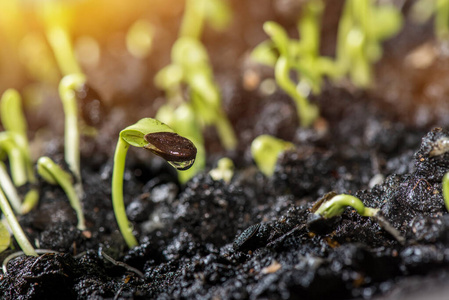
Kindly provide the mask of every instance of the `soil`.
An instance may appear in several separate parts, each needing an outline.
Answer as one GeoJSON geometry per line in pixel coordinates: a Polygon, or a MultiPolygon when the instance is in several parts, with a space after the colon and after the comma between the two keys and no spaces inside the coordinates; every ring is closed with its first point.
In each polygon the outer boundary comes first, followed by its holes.
{"type": "MultiPolygon", "coordinates": [[[[20,256],[10,261],[0,281],[1,299],[323,299],[422,299],[442,299],[448,293],[445,283],[449,277],[449,216],[444,205],[441,188],[442,177],[449,169],[449,155],[444,148],[449,138],[447,110],[449,68],[446,46],[434,40],[431,23],[416,25],[408,16],[412,1],[405,1],[401,7],[406,18],[402,33],[386,43],[382,60],[376,65],[374,86],[364,92],[346,83],[327,82],[322,93],[311,98],[320,107],[321,117],[311,129],[299,128],[295,105],[281,90],[266,95],[261,89],[248,84],[248,72],[256,75],[257,80],[272,77],[272,70],[248,62],[248,50],[266,38],[260,26],[266,20],[276,20],[294,32],[296,18],[302,6],[287,0],[267,1],[265,6],[255,1],[231,1],[235,14],[231,28],[218,36],[215,32],[207,28],[204,37],[222,91],[225,110],[238,136],[239,146],[235,151],[225,151],[220,145],[214,128],[207,128],[205,132],[208,155],[207,169],[182,186],[178,183],[175,170],[160,159],[141,149],[130,149],[127,159],[124,186],[127,213],[140,245],[129,250],[118,230],[111,204],[112,156],[119,130],[143,117],[154,115],[157,106],[163,103],[162,93],[146,86],[157,70],[168,62],[169,43],[165,42],[155,48],[162,60],[150,63],[148,69],[135,71],[125,79],[117,74],[105,77],[112,68],[107,63],[136,65],[136,61],[124,54],[118,62],[110,53],[96,70],[86,70],[90,82],[105,101],[97,127],[99,134],[96,139],[85,137],[82,142],[82,174],[85,196],[82,200],[87,229],[83,233],[76,228],[76,216],[61,188],[39,182],[40,205],[28,214],[20,217],[20,222],[29,238],[37,248],[58,251],[34,257],[20,256]],[[254,138],[264,132],[293,142],[297,148],[280,156],[274,175],[270,179],[257,170],[250,156],[249,145],[254,138]],[[348,207],[341,216],[325,220],[314,217],[314,205],[329,192],[352,194],[359,197],[366,206],[380,208],[379,219],[362,217],[348,207]],[[232,158],[237,168],[231,182],[214,181],[207,173],[223,155],[232,158]],[[392,234],[386,223],[398,231],[399,236],[392,234]],[[135,96],[134,106],[127,105],[127,100],[135,96]],[[125,81],[137,79],[130,88],[125,81]],[[148,98],[156,99],[152,105],[148,105],[148,98]]],[[[33,115],[29,114],[34,147],[62,162],[62,135],[38,134],[36,129],[42,125],[61,133],[61,120],[47,120],[44,112],[53,103],[51,98],[33,115]]],[[[334,52],[336,25],[343,1],[328,1],[324,22],[322,53],[330,55],[334,52]]],[[[14,251],[10,250],[0,254],[3,259],[14,251]]]]}

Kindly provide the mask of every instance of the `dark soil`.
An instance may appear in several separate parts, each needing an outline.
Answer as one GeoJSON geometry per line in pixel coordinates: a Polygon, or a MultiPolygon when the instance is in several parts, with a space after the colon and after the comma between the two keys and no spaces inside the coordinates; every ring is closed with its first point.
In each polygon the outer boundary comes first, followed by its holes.
{"type": "MultiPolygon", "coordinates": [[[[300,8],[287,1],[266,1],[267,7],[257,1],[232,1],[237,14],[231,29],[217,38],[214,32],[205,31],[205,38],[223,94],[225,109],[238,135],[239,147],[234,151],[223,151],[213,127],[205,131],[209,156],[207,169],[182,186],[177,182],[175,170],[161,160],[140,149],[130,149],[127,160],[124,187],[127,213],[141,245],[129,250],[118,230],[111,204],[112,155],[119,130],[145,116],[154,116],[155,106],[147,107],[144,102],[162,95],[144,86],[149,82],[140,78],[133,91],[111,83],[101,84],[101,74],[110,69],[104,67],[86,72],[101,96],[108,95],[98,128],[100,133],[97,139],[84,138],[82,148],[82,176],[86,195],[82,201],[88,230],[83,232],[76,229],[76,216],[62,189],[39,182],[41,199],[38,208],[19,219],[31,242],[38,248],[59,251],[35,257],[21,256],[10,261],[0,283],[0,299],[205,299],[396,299],[445,298],[449,273],[449,219],[441,192],[441,179],[449,169],[449,153],[442,151],[435,156],[435,149],[448,142],[449,131],[436,126],[448,126],[446,95],[449,66],[446,55],[440,53],[423,69],[406,63],[405,56],[413,52],[416,47],[428,43],[439,49],[429,24],[418,26],[407,21],[402,34],[385,44],[386,54],[376,67],[377,85],[367,91],[358,90],[348,84],[327,83],[322,94],[311,98],[321,107],[321,119],[310,129],[297,128],[298,118],[292,101],[281,90],[271,95],[245,87],[245,71],[252,68],[262,79],[272,76],[272,70],[249,64],[246,59],[247,51],[266,38],[261,29],[264,20],[273,19],[293,30],[300,8]],[[405,242],[392,235],[378,219],[362,217],[349,208],[341,216],[325,220],[315,218],[313,205],[329,192],[352,194],[360,198],[366,206],[380,208],[380,215],[405,238],[405,242]],[[273,178],[267,178],[255,168],[248,147],[255,137],[264,132],[294,142],[297,150],[284,153],[280,158],[273,178]],[[237,167],[231,183],[213,180],[207,173],[223,155],[232,158],[237,167]],[[125,100],[140,93],[131,109],[125,100]]],[[[329,1],[324,25],[322,53],[332,54],[338,17],[342,1],[329,1]]],[[[63,151],[61,137],[42,142],[44,152],[60,162],[63,151]]],[[[32,127],[47,126],[60,133],[60,122],[45,119],[45,114],[37,112],[30,120],[32,127]]],[[[155,72],[168,61],[164,43],[155,50],[162,58],[139,76],[153,78],[155,72]]],[[[403,7],[406,16],[410,2],[403,7]]],[[[13,251],[2,253],[3,258],[13,251]]]]}

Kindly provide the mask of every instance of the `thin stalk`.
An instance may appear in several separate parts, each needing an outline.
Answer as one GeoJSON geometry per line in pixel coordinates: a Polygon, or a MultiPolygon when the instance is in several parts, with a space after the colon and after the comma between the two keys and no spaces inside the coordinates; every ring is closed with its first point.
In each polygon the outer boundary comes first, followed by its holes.
{"type": "Polygon", "coordinates": [[[132,229],[129,224],[129,221],[126,215],[126,211],[123,199],[123,179],[125,166],[126,156],[129,146],[130,145],[119,136],[114,157],[114,165],[112,183],[112,200],[114,212],[118,223],[119,229],[129,248],[132,248],[138,245],[137,239],[133,236],[132,229]]]}
{"type": "Polygon", "coordinates": [[[10,177],[3,162],[0,162],[0,186],[2,190],[3,190],[7,197],[14,210],[17,214],[21,214],[21,208],[22,202],[19,196],[16,188],[12,182],[10,177]]]}
{"type": "Polygon", "coordinates": [[[2,189],[0,189],[0,208],[5,216],[6,220],[7,220],[15,238],[17,241],[20,247],[26,255],[33,256],[38,256],[35,250],[27,238],[24,232],[14,214],[4,194],[2,189]]]}

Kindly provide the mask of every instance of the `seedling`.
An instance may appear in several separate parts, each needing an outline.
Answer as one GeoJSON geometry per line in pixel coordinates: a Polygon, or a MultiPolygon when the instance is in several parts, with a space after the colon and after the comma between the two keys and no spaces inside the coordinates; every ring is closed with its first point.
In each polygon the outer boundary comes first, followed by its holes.
{"type": "Polygon", "coordinates": [[[418,21],[423,23],[427,21],[434,15],[434,30],[437,37],[440,41],[444,41],[449,39],[449,0],[421,0],[414,3],[412,10],[412,17],[418,21]]]}
{"type": "Polygon", "coordinates": [[[0,132],[0,150],[5,152],[7,155],[9,160],[12,177],[15,186],[20,186],[24,185],[27,181],[27,170],[25,161],[23,153],[18,145],[18,139],[17,134],[10,132],[0,132]]]}
{"type": "Polygon", "coordinates": [[[16,187],[14,186],[3,162],[0,162],[0,186],[1,188],[4,192],[11,205],[16,213],[21,214],[22,212],[22,202],[19,195],[18,195],[16,187]]]}
{"type": "Polygon", "coordinates": [[[362,87],[366,87],[370,85],[372,81],[372,64],[382,57],[382,46],[381,42],[397,33],[402,26],[403,21],[401,13],[393,5],[375,5],[373,0],[346,0],[342,15],[339,22],[336,53],[339,72],[342,76],[349,74],[352,81],[355,85],[362,87]]]}
{"type": "Polygon", "coordinates": [[[26,236],[16,218],[3,192],[0,188],[0,208],[4,215],[11,229],[11,230],[19,245],[26,255],[37,256],[37,254],[30,242],[28,240],[26,236]]]}
{"type": "Polygon", "coordinates": [[[295,148],[293,144],[289,142],[274,137],[269,135],[261,135],[254,139],[251,145],[251,153],[253,158],[261,172],[270,178],[273,175],[278,157],[283,151],[291,150],[295,148]]]}
{"type": "Polygon", "coordinates": [[[337,69],[332,59],[325,57],[319,55],[321,16],[324,9],[324,3],[320,0],[312,0],[305,5],[303,13],[298,24],[298,29],[300,36],[300,40],[291,39],[283,28],[277,23],[271,21],[264,23],[264,30],[270,37],[272,41],[264,41],[253,50],[251,57],[258,62],[275,68],[275,77],[278,84],[295,102],[297,108],[297,112],[302,126],[306,127],[311,125],[319,115],[318,107],[310,103],[307,98],[311,91],[320,93],[324,75],[333,78],[337,76],[337,69]],[[292,72],[296,75],[297,83],[290,76],[292,72]]]}
{"type": "Polygon", "coordinates": [[[232,160],[228,158],[224,157],[219,160],[216,168],[211,170],[209,173],[213,180],[217,181],[222,179],[225,183],[229,184],[234,174],[234,165],[232,160]]]}
{"type": "Polygon", "coordinates": [[[24,184],[28,181],[32,183],[36,182],[33,170],[27,135],[27,124],[22,110],[20,93],[13,89],[7,89],[4,93],[1,99],[0,106],[1,120],[4,128],[7,131],[6,135],[10,137],[13,144],[5,146],[8,147],[16,146],[19,152],[20,150],[21,162],[17,166],[18,162],[14,162],[15,166],[15,172],[26,173],[25,176],[20,175],[20,179],[16,178],[15,183],[18,187],[24,184]],[[19,165],[22,170],[19,170],[19,165]]]}
{"type": "Polygon", "coordinates": [[[157,120],[150,118],[145,118],[121,131],[117,144],[114,157],[114,165],[112,183],[112,199],[114,211],[120,231],[126,242],[129,248],[135,247],[138,243],[132,232],[126,213],[123,198],[123,178],[127,151],[130,145],[137,147],[144,148],[161,157],[178,170],[188,170],[194,163],[197,151],[193,143],[189,140],[177,134],[167,125],[157,120]]]}
{"type": "Polygon", "coordinates": [[[360,216],[370,217],[374,217],[378,213],[379,209],[373,208],[365,207],[361,200],[356,197],[349,195],[345,194],[341,194],[333,197],[329,200],[321,204],[319,208],[316,210],[315,214],[327,219],[330,218],[341,215],[348,206],[354,208],[360,216]]]}
{"type": "Polygon", "coordinates": [[[47,31],[47,38],[55,56],[57,62],[60,70],[63,75],[78,74],[82,74],[81,68],[76,60],[69,34],[66,29],[62,26],[55,25],[50,27],[47,31]]]}
{"type": "Polygon", "coordinates": [[[59,93],[63,105],[65,117],[65,144],[64,148],[65,152],[65,160],[75,177],[75,189],[79,198],[83,198],[83,192],[80,168],[80,152],[79,148],[80,144],[80,137],[78,123],[78,113],[76,95],[76,90],[81,90],[86,81],[85,75],[80,74],[72,74],[64,77],[61,81],[59,87],[59,93]]]}
{"type": "Polygon", "coordinates": [[[446,208],[449,212],[449,172],[443,176],[442,185],[443,196],[446,208]]]}
{"type": "Polygon", "coordinates": [[[84,216],[81,205],[80,201],[75,191],[75,189],[72,183],[72,176],[49,158],[49,157],[40,157],[37,163],[37,169],[40,176],[47,182],[51,184],[55,185],[59,184],[66,194],[72,207],[75,211],[77,215],[78,221],[77,228],[80,230],[84,230],[86,229],[84,216]]]}
{"type": "Polygon", "coordinates": [[[185,10],[180,31],[180,36],[188,36],[199,40],[201,36],[203,29],[205,19],[217,30],[222,30],[229,24],[231,17],[231,10],[225,1],[221,0],[186,0],[185,10]]]}

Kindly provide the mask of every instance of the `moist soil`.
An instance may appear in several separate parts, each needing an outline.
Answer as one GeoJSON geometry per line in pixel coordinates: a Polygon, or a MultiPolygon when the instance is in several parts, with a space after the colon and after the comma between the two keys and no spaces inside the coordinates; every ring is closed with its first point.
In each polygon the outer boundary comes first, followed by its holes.
{"type": "MultiPolygon", "coordinates": [[[[103,110],[97,139],[85,137],[82,142],[82,174],[85,196],[82,200],[87,228],[84,232],[78,230],[76,216],[61,188],[39,182],[41,200],[37,208],[19,219],[29,238],[37,248],[58,251],[34,257],[21,256],[10,260],[0,282],[0,299],[172,299],[422,299],[442,299],[448,290],[445,284],[449,278],[449,216],[444,205],[441,188],[442,177],[449,169],[449,132],[442,128],[449,125],[445,100],[449,68],[443,46],[433,39],[431,24],[412,25],[407,19],[402,33],[386,44],[384,57],[376,66],[376,86],[363,92],[346,83],[326,83],[322,94],[310,98],[321,108],[321,117],[310,129],[299,128],[295,105],[282,91],[267,94],[248,83],[245,71],[254,71],[259,79],[272,76],[272,70],[248,63],[246,51],[265,38],[260,26],[266,19],[273,19],[294,30],[295,5],[287,1],[276,1],[274,10],[257,7],[258,1],[248,1],[237,6],[233,28],[245,28],[237,33],[224,33],[220,41],[206,30],[205,37],[223,94],[224,108],[239,138],[239,147],[233,151],[222,150],[214,128],[205,129],[208,154],[208,168],[183,185],[178,184],[175,170],[163,161],[140,149],[131,149],[128,154],[124,182],[127,212],[140,246],[128,249],[118,230],[111,204],[112,155],[119,130],[145,116],[154,116],[154,107],[142,109],[143,101],[137,99],[133,107],[114,100],[124,94],[130,97],[140,91],[114,91],[121,86],[96,86],[100,95],[110,94],[109,105],[103,110]],[[269,178],[260,173],[251,160],[249,145],[256,136],[266,133],[291,141],[297,148],[280,156],[273,176],[269,178]],[[362,217],[348,207],[341,216],[325,220],[315,217],[316,203],[331,192],[351,194],[360,198],[366,206],[380,209],[378,218],[362,217]],[[237,167],[231,182],[214,181],[207,173],[223,155],[232,158],[237,167]],[[412,53],[424,46],[431,59],[425,67],[413,65],[412,53]],[[218,59],[236,57],[229,64],[218,59]],[[228,42],[236,47],[221,47],[228,42]]],[[[332,53],[335,40],[335,23],[341,10],[341,1],[332,1],[327,9],[323,32],[322,53],[332,53]]],[[[44,153],[62,162],[62,137],[45,140],[44,153]]],[[[30,122],[35,127],[44,123],[42,115],[37,112],[30,122]]],[[[86,71],[94,83],[101,71],[86,71]]],[[[161,96],[152,91],[144,90],[146,97],[161,96]]],[[[407,1],[402,8],[406,16],[410,5],[407,1]]],[[[160,65],[144,74],[151,77],[160,65]]],[[[154,51],[163,53],[163,44],[154,51]]],[[[3,259],[13,250],[1,254],[3,259]]]]}

